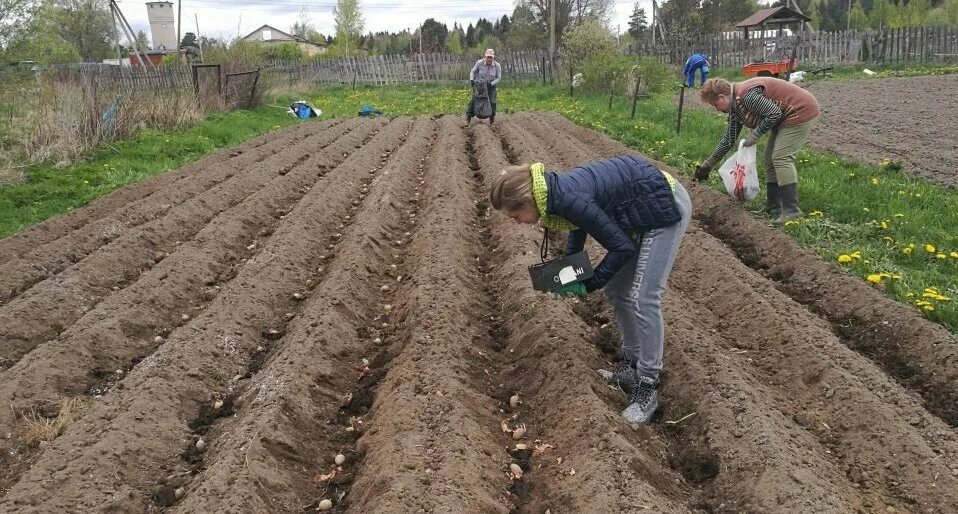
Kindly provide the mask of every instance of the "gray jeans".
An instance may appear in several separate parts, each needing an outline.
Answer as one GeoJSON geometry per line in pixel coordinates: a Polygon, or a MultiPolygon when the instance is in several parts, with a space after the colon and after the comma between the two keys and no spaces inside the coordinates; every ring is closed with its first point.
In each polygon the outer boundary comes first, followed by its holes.
{"type": "Polygon", "coordinates": [[[651,230],[639,235],[637,242],[639,250],[607,284],[603,290],[613,306],[617,323],[622,339],[623,358],[634,364],[639,375],[657,379],[662,367],[664,347],[664,326],[661,304],[667,285],[667,280],[680,247],[681,242],[690,220],[692,208],[688,193],[681,184],[676,183],[675,198],[682,216],[681,220],[670,226],[651,230]]]}

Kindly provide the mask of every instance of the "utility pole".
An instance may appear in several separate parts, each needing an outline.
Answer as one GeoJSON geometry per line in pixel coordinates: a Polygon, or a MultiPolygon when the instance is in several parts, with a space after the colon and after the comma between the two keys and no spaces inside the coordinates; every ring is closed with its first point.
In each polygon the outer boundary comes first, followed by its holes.
{"type": "Polygon", "coordinates": [[[655,46],[656,37],[655,33],[656,25],[657,5],[657,1],[653,0],[652,5],[652,18],[651,25],[652,45],[655,46]]]}
{"type": "Polygon", "coordinates": [[[422,25],[421,23],[419,30],[419,54],[422,54],[422,34],[423,30],[422,25]]]}
{"type": "Polygon", "coordinates": [[[115,12],[112,7],[112,2],[111,5],[111,14],[113,25],[112,24],[114,38],[116,42],[116,50],[117,56],[118,66],[122,66],[122,58],[121,45],[120,41],[119,32],[117,28],[117,17],[115,12]]]}
{"type": "Polygon", "coordinates": [[[182,0],[178,0],[178,7],[177,30],[177,57],[182,59],[181,45],[182,39],[181,31],[182,23],[182,0]]]}
{"type": "Polygon", "coordinates": [[[550,0],[550,59],[553,65],[555,64],[556,41],[555,27],[556,21],[556,0],[550,0]]]}
{"type": "Polygon", "coordinates": [[[199,47],[200,52],[200,56],[201,62],[204,62],[204,51],[202,41],[200,38],[200,31],[198,21],[198,14],[194,13],[195,20],[196,24],[196,29],[197,43],[199,47]]]}

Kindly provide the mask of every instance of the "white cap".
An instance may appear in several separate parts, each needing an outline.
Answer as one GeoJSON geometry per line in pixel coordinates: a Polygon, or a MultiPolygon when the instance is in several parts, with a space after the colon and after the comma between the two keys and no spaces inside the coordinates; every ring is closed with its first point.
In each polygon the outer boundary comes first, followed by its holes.
{"type": "Polygon", "coordinates": [[[494,49],[490,48],[488,49],[486,49],[484,55],[488,57],[489,56],[490,56],[494,57],[495,55],[494,49]]]}

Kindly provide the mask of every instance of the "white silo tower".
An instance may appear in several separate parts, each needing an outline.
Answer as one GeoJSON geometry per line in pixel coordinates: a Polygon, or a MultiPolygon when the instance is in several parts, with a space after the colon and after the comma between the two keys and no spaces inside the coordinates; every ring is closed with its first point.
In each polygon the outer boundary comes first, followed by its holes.
{"type": "Polygon", "coordinates": [[[176,39],[175,20],[172,2],[164,1],[147,2],[148,17],[151,29],[152,39],[152,45],[154,50],[168,50],[175,51],[179,45],[176,39]]]}

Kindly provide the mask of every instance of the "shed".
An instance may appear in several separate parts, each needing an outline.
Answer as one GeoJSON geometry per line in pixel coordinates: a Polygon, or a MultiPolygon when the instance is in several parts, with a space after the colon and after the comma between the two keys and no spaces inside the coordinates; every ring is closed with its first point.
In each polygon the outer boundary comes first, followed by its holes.
{"type": "MultiPolygon", "coordinates": [[[[752,46],[750,42],[750,30],[758,33],[760,37],[766,37],[769,29],[777,33],[777,37],[781,37],[784,29],[789,25],[798,25],[799,33],[803,33],[806,23],[812,19],[797,10],[784,6],[762,9],[736,24],[736,28],[742,28],[745,42],[745,56],[747,61],[751,60],[752,46]]],[[[762,62],[767,59],[768,45],[762,45],[762,62]]],[[[794,50],[790,60],[786,61],[790,71],[795,65],[794,50]]],[[[797,42],[792,48],[797,49],[797,42]]]]}
{"type": "Polygon", "coordinates": [[[801,13],[784,6],[779,6],[760,10],[755,13],[744,20],[736,24],[736,28],[743,28],[745,40],[749,38],[749,30],[759,26],[763,32],[769,26],[780,31],[787,25],[798,24],[804,27],[804,23],[810,21],[811,18],[801,13]]]}

